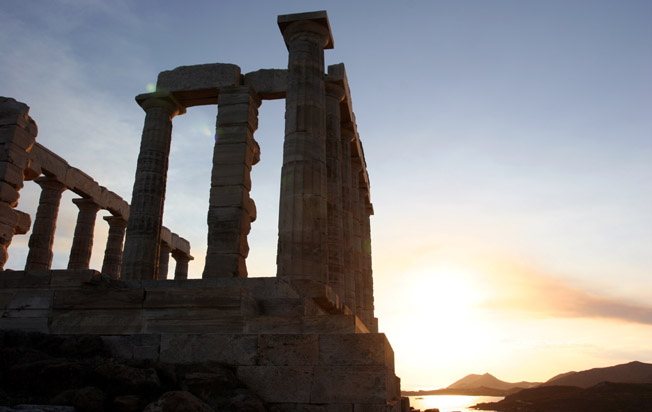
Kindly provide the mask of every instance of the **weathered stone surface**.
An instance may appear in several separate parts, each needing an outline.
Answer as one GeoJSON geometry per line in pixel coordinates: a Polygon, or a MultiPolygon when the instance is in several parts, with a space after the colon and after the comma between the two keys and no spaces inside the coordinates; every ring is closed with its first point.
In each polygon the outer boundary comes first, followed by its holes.
{"type": "Polygon", "coordinates": [[[60,288],[65,288],[78,287],[90,282],[99,275],[98,271],[88,269],[90,270],[54,270],[50,271],[51,277],[50,287],[55,289],[60,288]]]}
{"type": "Polygon", "coordinates": [[[17,290],[13,295],[6,306],[6,310],[2,317],[43,317],[47,318],[52,305],[54,291],[44,290],[17,290]]]}
{"type": "Polygon", "coordinates": [[[143,412],[215,412],[212,408],[191,393],[184,391],[173,391],[165,393],[156,401],[146,406],[143,412]]]}
{"type": "Polygon", "coordinates": [[[145,294],[143,289],[92,289],[88,288],[79,290],[56,290],[54,298],[54,310],[60,310],[73,309],[77,310],[96,309],[139,309],[143,307],[143,303],[145,299],[145,294]]]}
{"type": "Polygon", "coordinates": [[[261,99],[280,99],[285,97],[288,79],[287,80],[288,72],[286,69],[263,69],[256,71],[247,73],[244,77],[244,84],[252,87],[261,99]]]}
{"type": "Polygon", "coordinates": [[[204,64],[189,66],[181,66],[169,71],[164,71],[159,74],[156,88],[170,92],[215,89],[222,87],[233,86],[239,86],[240,68],[234,64],[217,63],[211,64],[204,64]]]}
{"type": "Polygon", "coordinates": [[[145,332],[145,323],[143,317],[138,311],[125,310],[115,309],[81,310],[66,311],[64,310],[56,310],[52,312],[50,329],[51,333],[58,334],[86,334],[109,335],[132,334],[145,332]]]}
{"type": "Polygon", "coordinates": [[[383,334],[362,334],[328,335],[324,334],[319,336],[319,363],[322,365],[339,365],[343,366],[362,365],[385,365],[393,370],[394,365],[393,362],[394,356],[393,351],[385,335],[383,334]]]}
{"type": "Polygon", "coordinates": [[[310,393],[313,377],[313,366],[242,366],[237,368],[236,377],[249,387],[256,388],[257,393],[264,402],[271,402],[276,403],[287,402],[306,403],[310,402],[310,393]]]}
{"type": "Polygon", "coordinates": [[[157,334],[136,334],[138,335],[120,336],[103,336],[102,339],[108,349],[115,358],[124,359],[158,359],[161,339],[161,335],[157,334]]]}
{"type": "Polygon", "coordinates": [[[366,332],[361,330],[354,316],[348,315],[332,315],[326,316],[323,315],[319,316],[276,317],[268,316],[261,316],[248,320],[246,333],[278,333],[285,334],[296,333],[303,334],[326,333],[342,334],[366,332]]]}
{"type": "Polygon", "coordinates": [[[160,360],[172,363],[194,363],[206,361],[214,361],[237,365],[255,365],[257,356],[257,335],[229,334],[209,334],[186,334],[182,335],[168,334],[163,334],[161,340],[160,360]]]}
{"type": "Polygon", "coordinates": [[[358,366],[354,368],[343,366],[315,366],[310,398],[312,403],[338,403],[349,402],[372,403],[384,403],[387,399],[386,376],[387,372],[383,366],[358,366]]]}
{"type": "Polygon", "coordinates": [[[305,335],[300,335],[294,334],[288,335],[278,334],[265,334],[258,337],[258,345],[259,357],[258,361],[260,365],[288,366],[299,365],[314,365],[318,363],[319,359],[319,336],[315,334],[305,335]]]}
{"type": "Polygon", "coordinates": [[[0,126],[14,125],[18,126],[22,129],[29,131],[32,135],[36,136],[37,132],[37,127],[34,121],[29,116],[29,106],[12,98],[8,97],[0,96],[0,126]]]}

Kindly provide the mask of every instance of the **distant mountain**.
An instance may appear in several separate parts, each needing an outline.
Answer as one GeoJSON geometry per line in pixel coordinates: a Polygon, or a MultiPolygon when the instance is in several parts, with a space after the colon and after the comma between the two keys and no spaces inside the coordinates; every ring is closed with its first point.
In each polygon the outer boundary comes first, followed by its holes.
{"type": "Polygon", "coordinates": [[[579,372],[570,372],[558,375],[545,382],[542,386],[574,386],[584,388],[592,387],[601,382],[640,383],[652,383],[652,364],[635,361],[630,363],[602,368],[596,368],[579,372]]]}
{"type": "Polygon", "coordinates": [[[449,389],[471,389],[483,387],[503,390],[507,390],[515,388],[528,388],[540,385],[540,383],[525,382],[511,383],[500,380],[488,373],[482,374],[484,375],[471,374],[455,382],[446,388],[449,389]]]}

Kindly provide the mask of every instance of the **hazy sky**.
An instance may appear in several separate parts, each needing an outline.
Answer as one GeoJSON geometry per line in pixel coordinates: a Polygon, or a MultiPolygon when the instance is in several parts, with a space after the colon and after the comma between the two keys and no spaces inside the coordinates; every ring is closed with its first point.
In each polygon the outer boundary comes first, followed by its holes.
{"type": "MultiPolygon", "coordinates": [[[[326,64],[345,63],[370,175],[375,214],[372,218],[376,313],[396,352],[397,371],[405,388],[445,386],[469,373],[491,373],[505,380],[546,380],[557,373],[636,360],[652,362],[652,162],[652,2],[621,0],[472,1],[458,0],[388,2],[358,1],[249,1],[3,0],[0,9],[0,94],[27,103],[39,128],[38,141],[129,201],[144,116],[133,97],[148,90],[159,72],[184,65],[219,62],[238,64],[244,72],[287,66],[287,51],[275,21],[278,14],[327,9],[336,47],[326,52],[326,64]]],[[[201,107],[175,118],[164,224],[190,241],[194,257],[190,276],[201,276],[206,243],[206,219],[216,107],[201,107]]],[[[261,146],[262,160],[253,170],[253,193],[260,214],[251,231],[250,276],[273,276],[275,267],[284,101],[265,101],[260,110],[260,126],[255,136],[261,146]]],[[[77,210],[65,193],[55,243],[54,268],[65,268],[77,210]]],[[[27,236],[15,238],[7,268],[21,269],[25,261],[27,236]]],[[[33,213],[39,192],[35,183],[26,184],[18,209],[33,213]]],[[[100,269],[107,227],[99,218],[92,267],[100,269]]]]}

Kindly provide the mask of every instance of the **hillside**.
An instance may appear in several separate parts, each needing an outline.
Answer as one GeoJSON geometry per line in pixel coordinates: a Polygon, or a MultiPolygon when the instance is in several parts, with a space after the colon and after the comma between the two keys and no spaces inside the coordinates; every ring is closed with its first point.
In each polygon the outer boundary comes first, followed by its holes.
{"type": "Polygon", "coordinates": [[[570,372],[558,375],[545,382],[542,386],[574,386],[584,388],[592,387],[601,382],[643,383],[652,383],[652,364],[635,361],[625,364],[617,365],[612,367],[596,368],[579,372],[570,372]]]}
{"type": "Polygon", "coordinates": [[[478,404],[473,407],[474,409],[507,412],[612,412],[616,411],[625,412],[648,412],[652,410],[652,384],[602,383],[586,389],[567,386],[543,386],[524,390],[508,396],[499,402],[478,404]]]}
{"type": "Polygon", "coordinates": [[[471,374],[455,382],[446,388],[449,389],[471,389],[483,387],[503,390],[507,390],[515,388],[528,388],[539,385],[540,383],[525,382],[511,383],[500,380],[489,373],[482,374],[484,375],[471,374]]]}

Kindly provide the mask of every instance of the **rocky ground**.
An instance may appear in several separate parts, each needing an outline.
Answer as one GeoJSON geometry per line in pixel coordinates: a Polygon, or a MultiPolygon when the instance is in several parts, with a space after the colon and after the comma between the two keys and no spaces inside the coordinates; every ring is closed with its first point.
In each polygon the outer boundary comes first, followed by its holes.
{"type": "Polygon", "coordinates": [[[96,336],[74,336],[64,337],[15,331],[0,331],[0,412],[19,410],[54,412],[114,411],[123,412],[182,412],[186,411],[209,412],[234,411],[263,412],[268,410],[261,400],[238,381],[232,371],[226,366],[209,362],[193,365],[174,365],[150,361],[115,360],[111,357],[100,338],[96,336]],[[25,407],[19,405],[57,405],[62,407],[25,407]]]}

